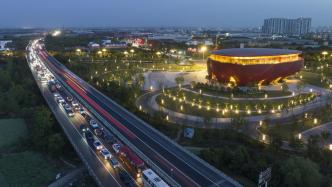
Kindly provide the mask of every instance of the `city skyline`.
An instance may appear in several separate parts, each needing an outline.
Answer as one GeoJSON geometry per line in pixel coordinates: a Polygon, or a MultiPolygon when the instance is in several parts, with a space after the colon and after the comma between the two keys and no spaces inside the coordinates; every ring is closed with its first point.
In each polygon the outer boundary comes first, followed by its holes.
{"type": "Polygon", "coordinates": [[[291,2],[284,0],[267,2],[263,0],[254,0],[249,2],[244,0],[238,0],[230,2],[224,2],[212,0],[207,3],[202,1],[194,0],[181,0],[183,1],[170,0],[166,2],[160,1],[142,0],[138,2],[134,2],[127,0],[121,1],[113,1],[101,0],[92,2],[88,1],[67,1],[61,0],[45,3],[40,0],[23,2],[16,0],[9,1],[5,0],[2,4],[2,11],[0,11],[0,16],[7,19],[0,23],[0,28],[23,27],[143,27],[174,26],[215,27],[225,27],[229,28],[244,27],[262,27],[264,19],[273,17],[282,18],[312,17],[312,27],[321,26],[329,26],[330,7],[332,6],[332,2],[325,0],[321,0],[319,3],[308,0],[295,0],[291,2]]]}

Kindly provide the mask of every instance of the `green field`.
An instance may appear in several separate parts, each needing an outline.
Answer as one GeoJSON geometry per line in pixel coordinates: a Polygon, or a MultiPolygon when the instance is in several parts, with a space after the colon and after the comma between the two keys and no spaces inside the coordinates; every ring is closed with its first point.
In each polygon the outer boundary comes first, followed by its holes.
{"type": "Polygon", "coordinates": [[[0,186],[4,187],[9,186],[32,187],[47,186],[54,178],[56,174],[56,168],[52,167],[48,161],[44,159],[42,155],[34,152],[28,152],[6,154],[1,156],[0,161],[0,186]]]}
{"type": "Polygon", "coordinates": [[[0,136],[0,148],[12,145],[16,143],[20,138],[20,137],[24,137],[27,133],[27,129],[23,119],[1,119],[0,122],[0,131],[2,134],[2,136],[0,136]]]}

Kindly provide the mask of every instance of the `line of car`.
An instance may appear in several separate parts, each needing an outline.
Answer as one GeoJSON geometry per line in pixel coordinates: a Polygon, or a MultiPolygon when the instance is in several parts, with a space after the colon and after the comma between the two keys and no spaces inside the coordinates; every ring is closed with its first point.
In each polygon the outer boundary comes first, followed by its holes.
{"type": "MultiPolygon", "coordinates": [[[[124,164],[128,163],[128,160],[126,161],[123,160],[124,148],[128,148],[120,142],[110,131],[104,129],[102,125],[87,112],[84,108],[67,90],[63,88],[59,81],[56,80],[53,75],[46,67],[38,56],[34,52],[33,54],[29,53],[32,68],[36,71],[38,78],[44,86],[46,83],[48,87],[53,94],[55,101],[59,104],[69,117],[73,117],[78,114],[85,118],[86,122],[79,125],[79,129],[89,146],[99,155],[109,163],[118,173],[119,177],[123,183],[127,186],[137,186],[135,181],[131,175],[121,166],[119,160],[116,158],[119,157],[124,164]]],[[[144,168],[142,180],[144,186],[158,186],[167,187],[168,185],[154,173],[151,169],[147,168],[143,165],[144,168]]],[[[131,152],[127,152],[127,154],[131,155],[131,152]]],[[[131,161],[129,158],[129,164],[131,161]]],[[[128,157],[128,155],[124,157],[128,157]]]]}

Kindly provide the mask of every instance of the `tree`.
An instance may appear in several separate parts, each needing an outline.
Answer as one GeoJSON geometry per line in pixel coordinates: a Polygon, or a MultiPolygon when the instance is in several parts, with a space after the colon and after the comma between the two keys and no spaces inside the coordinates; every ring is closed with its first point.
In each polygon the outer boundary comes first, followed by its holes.
{"type": "Polygon", "coordinates": [[[31,133],[33,144],[37,147],[35,148],[45,149],[47,145],[47,139],[51,132],[52,131],[53,121],[51,117],[51,113],[45,106],[38,108],[37,109],[34,113],[32,119],[33,120],[32,135],[31,133]]]}
{"type": "Polygon", "coordinates": [[[283,144],[282,137],[279,133],[272,132],[271,134],[270,132],[270,147],[274,149],[275,150],[279,150],[281,148],[283,144]]]}
{"type": "Polygon", "coordinates": [[[320,135],[324,143],[325,144],[326,144],[330,136],[330,135],[329,131],[322,131],[320,135]]]}
{"type": "Polygon", "coordinates": [[[48,146],[47,144],[48,152],[50,153],[54,156],[62,155],[61,154],[65,144],[63,137],[60,133],[56,133],[49,136],[48,141],[48,146]]]}
{"type": "Polygon", "coordinates": [[[285,81],[282,85],[282,90],[283,92],[287,92],[289,89],[288,85],[285,81]]]}
{"type": "Polygon", "coordinates": [[[292,137],[289,142],[289,146],[298,151],[302,149],[304,145],[302,140],[298,138],[294,137],[292,137]]]}
{"type": "Polygon", "coordinates": [[[177,85],[183,84],[184,82],[184,77],[183,76],[179,76],[175,78],[175,81],[177,85]]]}
{"type": "Polygon", "coordinates": [[[283,177],[283,182],[285,186],[293,187],[294,186],[300,186],[313,187],[320,186],[320,181],[321,177],[318,166],[313,162],[307,159],[300,157],[291,157],[286,160],[282,165],[280,169],[281,174],[283,177]]]}

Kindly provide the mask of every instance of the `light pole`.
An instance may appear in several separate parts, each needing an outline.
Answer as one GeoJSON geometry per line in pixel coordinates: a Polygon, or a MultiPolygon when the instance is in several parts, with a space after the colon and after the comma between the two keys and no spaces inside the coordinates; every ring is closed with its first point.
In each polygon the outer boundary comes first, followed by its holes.
{"type": "Polygon", "coordinates": [[[201,51],[203,56],[203,62],[205,59],[205,55],[204,57],[206,50],[207,52],[207,47],[206,46],[202,46],[200,49],[200,53],[201,51]]]}
{"type": "Polygon", "coordinates": [[[328,55],[328,52],[327,51],[323,51],[322,54],[324,58],[325,61],[326,59],[326,55],[328,55]]]}
{"type": "Polygon", "coordinates": [[[134,52],[134,49],[131,49],[130,51],[132,59],[133,58],[135,50],[134,52]]]}

